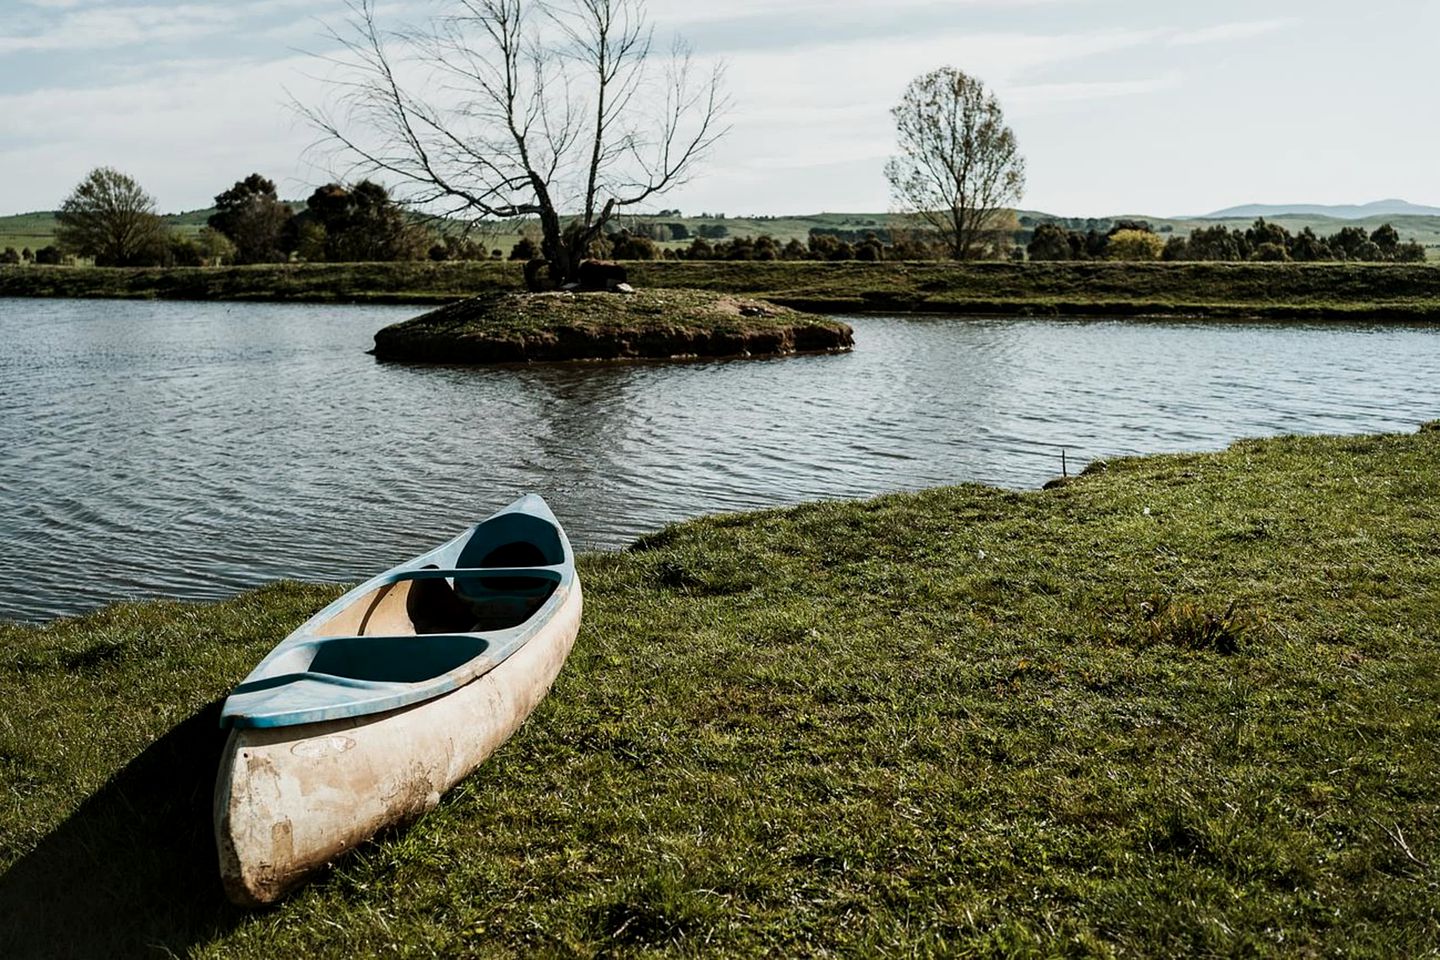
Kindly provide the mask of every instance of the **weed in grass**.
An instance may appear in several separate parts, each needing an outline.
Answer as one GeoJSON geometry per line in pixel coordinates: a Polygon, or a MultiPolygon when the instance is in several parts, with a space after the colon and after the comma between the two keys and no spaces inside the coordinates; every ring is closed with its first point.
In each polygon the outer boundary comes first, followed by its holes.
{"type": "Polygon", "coordinates": [[[1238,653],[1252,629],[1253,618],[1249,613],[1237,609],[1239,601],[1231,600],[1221,612],[1194,601],[1156,595],[1140,603],[1139,610],[1141,617],[1138,627],[1139,640],[1143,646],[1166,644],[1194,651],[1210,651],[1225,655],[1238,653]]]}

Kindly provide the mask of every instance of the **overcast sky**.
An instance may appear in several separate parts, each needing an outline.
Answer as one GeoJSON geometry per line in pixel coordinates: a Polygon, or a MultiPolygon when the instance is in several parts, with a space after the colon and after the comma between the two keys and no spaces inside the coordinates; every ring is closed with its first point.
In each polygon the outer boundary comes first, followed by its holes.
{"type": "MultiPolygon", "coordinates": [[[[1023,207],[1072,216],[1197,214],[1245,202],[1352,203],[1392,196],[1440,206],[1440,120],[1435,77],[1440,0],[1208,0],[1204,3],[1095,0],[650,0],[655,25],[682,33],[702,55],[728,61],[733,130],[699,179],[660,202],[691,213],[770,214],[890,209],[882,165],[894,148],[891,108],[913,76],[949,64],[981,78],[999,97],[1030,167],[1023,207]]],[[[120,0],[0,0],[0,214],[54,208],[89,168],[109,164],[136,176],[166,211],[206,207],[215,194],[254,170],[276,179],[285,197],[305,197],[328,173],[301,158],[313,136],[286,107],[287,90],[302,99],[319,98],[315,60],[300,51],[324,52],[322,23],[343,20],[343,0],[120,0]]],[[[432,0],[386,0],[397,22],[420,17],[432,0]]]]}

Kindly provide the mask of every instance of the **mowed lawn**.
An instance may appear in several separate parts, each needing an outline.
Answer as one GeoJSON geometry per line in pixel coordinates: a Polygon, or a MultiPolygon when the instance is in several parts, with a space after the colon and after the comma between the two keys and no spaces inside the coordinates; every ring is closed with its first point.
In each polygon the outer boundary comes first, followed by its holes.
{"type": "Polygon", "coordinates": [[[151,952],[216,957],[726,955],[1412,956],[1435,952],[1440,933],[1440,428],[1406,436],[1248,440],[1222,453],[1122,460],[1050,491],[1011,492],[973,486],[698,520],[657,532],[628,551],[581,558],[588,609],[576,648],[552,693],[517,736],[428,815],[367,845],[272,910],[247,914],[223,903],[209,829],[218,701],[260,655],[339,589],[283,583],[218,604],[135,603],[44,626],[0,626],[0,956],[113,956],[151,952]]]}

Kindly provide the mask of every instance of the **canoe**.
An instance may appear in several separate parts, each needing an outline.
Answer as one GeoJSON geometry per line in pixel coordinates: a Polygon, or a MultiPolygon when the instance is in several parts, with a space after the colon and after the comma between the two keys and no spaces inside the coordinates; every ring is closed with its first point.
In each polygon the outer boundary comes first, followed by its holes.
{"type": "Polygon", "coordinates": [[[279,643],[229,695],[221,710],[221,726],[231,728],[217,780],[214,815],[222,881],[232,902],[250,907],[275,901],[313,872],[388,825],[406,823],[438,804],[441,795],[471,772],[516,730],[548,691],[574,643],[583,600],[569,541],[543,499],[529,494],[434,550],[372,578],[330,604],[279,643]]]}

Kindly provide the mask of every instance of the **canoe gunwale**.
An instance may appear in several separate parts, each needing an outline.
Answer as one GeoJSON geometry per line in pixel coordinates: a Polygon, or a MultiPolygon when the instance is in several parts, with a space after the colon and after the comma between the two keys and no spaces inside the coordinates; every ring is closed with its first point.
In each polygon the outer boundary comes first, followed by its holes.
{"type": "Polygon", "coordinates": [[[523,497],[433,550],[364,581],[320,610],[273,648],[233,690],[222,707],[219,726],[233,729],[289,727],[379,714],[425,702],[450,693],[494,670],[541,632],[577,587],[573,550],[562,528],[541,497],[531,495],[523,497]],[[328,634],[319,632],[322,627],[371,594],[403,582],[442,579],[461,581],[526,577],[554,584],[546,600],[519,624],[498,630],[443,631],[420,634],[328,634]],[[417,641],[417,637],[430,641],[444,639],[480,641],[483,645],[473,657],[435,676],[415,681],[364,680],[308,669],[296,670],[277,667],[282,661],[329,644],[361,641],[401,643],[417,641]],[[528,566],[457,565],[455,561],[488,524],[512,512],[524,514],[544,522],[557,534],[563,558],[561,562],[528,566]],[[276,707],[263,711],[264,699],[247,708],[244,698],[253,693],[282,689],[288,684],[335,692],[337,696],[322,704],[276,707]],[[352,691],[341,700],[339,690],[352,691]]]}

